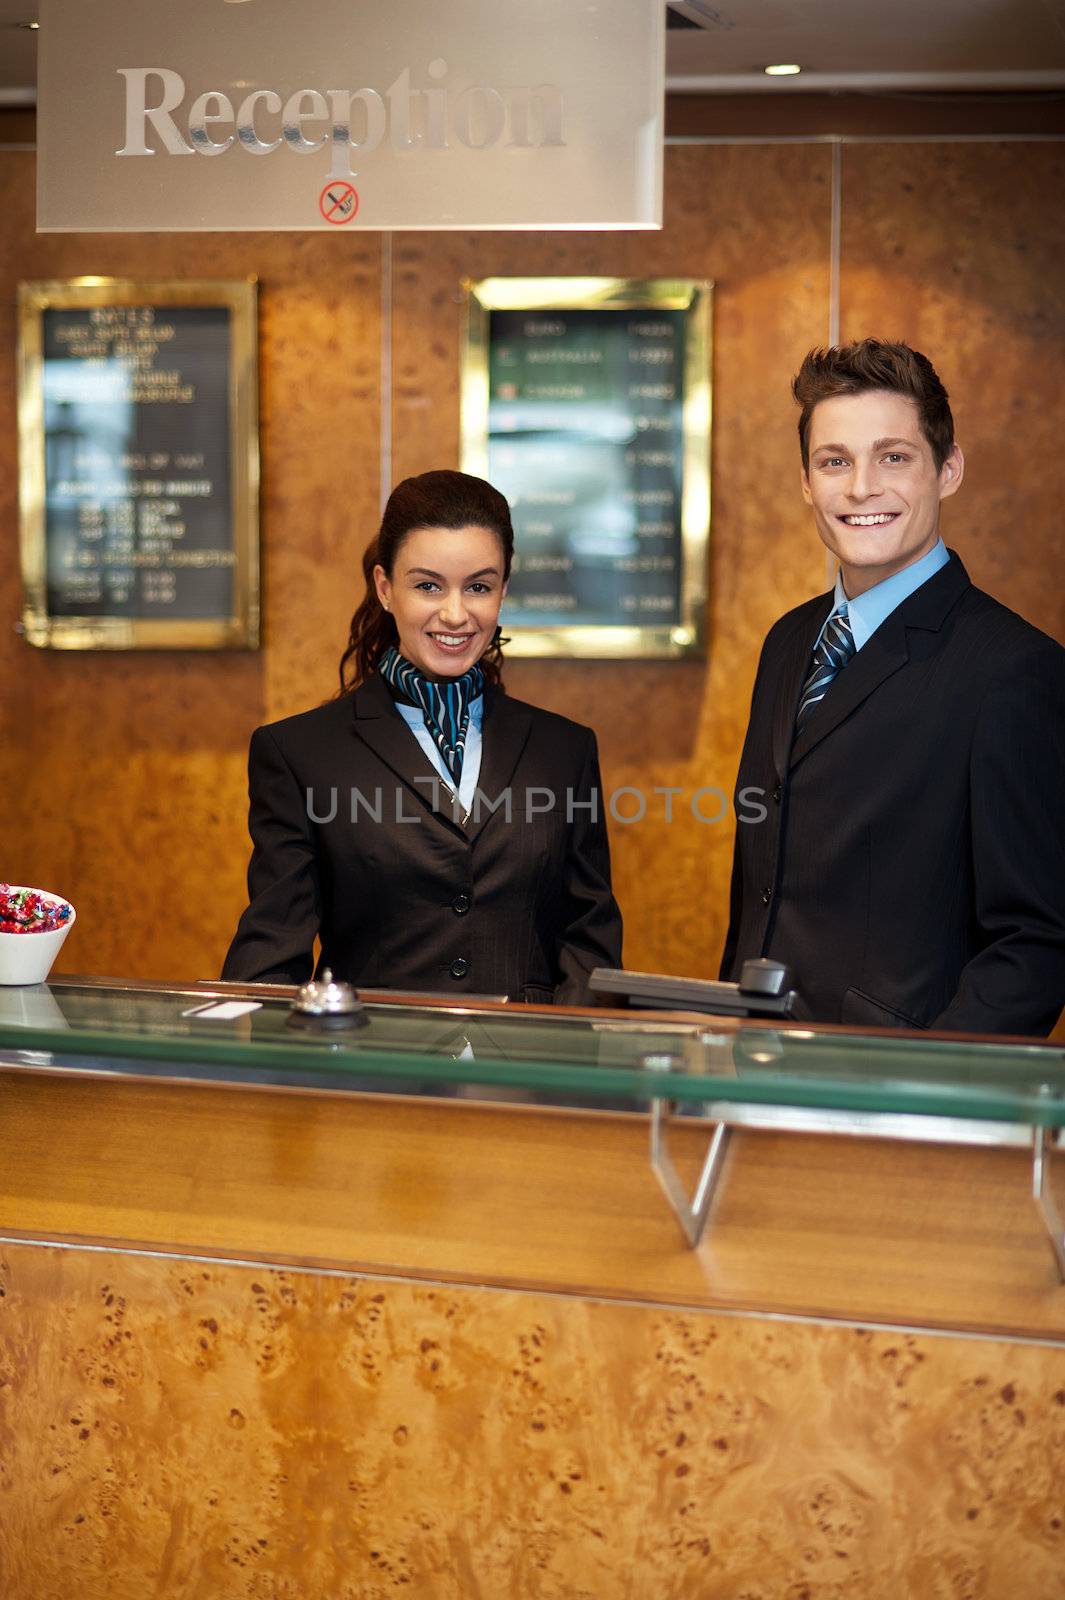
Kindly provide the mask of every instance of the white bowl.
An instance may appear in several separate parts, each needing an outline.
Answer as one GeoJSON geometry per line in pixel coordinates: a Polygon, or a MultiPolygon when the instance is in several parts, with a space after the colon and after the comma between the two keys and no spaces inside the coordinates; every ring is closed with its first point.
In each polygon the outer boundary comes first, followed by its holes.
{"type": "MultiPolygon", "coordinates": [[[[76,913],[71,905],[71,917],[59,928],[51,931],[14,933],[0,932],[0,985],[30,985],[44,983],[59,952],[76,919],[76,913]]],[[[69,904],[64,897],[42,890],[32,890],[45,901],[58,905],[69,904]]],[[[12,884],[7,886],[13,890],[30,887],[12,884]]]]}

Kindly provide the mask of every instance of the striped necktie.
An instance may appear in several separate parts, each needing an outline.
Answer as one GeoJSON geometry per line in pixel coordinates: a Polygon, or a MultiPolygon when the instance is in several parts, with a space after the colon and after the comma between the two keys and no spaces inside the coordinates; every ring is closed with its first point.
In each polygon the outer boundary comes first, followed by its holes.
{"type": "Polygon", "coordinates": [[[814,652],[812,666],[802,691],[795,726],[796,734],[802,729],[816,707],[824,697],[831,683],[855,653],[856,647],[845,604],[829,618],[814,652]]]}

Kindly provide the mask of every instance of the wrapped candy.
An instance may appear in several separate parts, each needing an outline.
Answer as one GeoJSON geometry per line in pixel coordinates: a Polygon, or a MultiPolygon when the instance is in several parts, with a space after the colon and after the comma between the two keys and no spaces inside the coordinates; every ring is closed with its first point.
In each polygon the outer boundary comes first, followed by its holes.
{"type": "Polygon", "coordinates": [[[47,899],[31,888],[16,888],[7,884],[0,884],[0,933],[28,933],[56,931],[71,919],[72,909],[69,904],[47,899]]]}

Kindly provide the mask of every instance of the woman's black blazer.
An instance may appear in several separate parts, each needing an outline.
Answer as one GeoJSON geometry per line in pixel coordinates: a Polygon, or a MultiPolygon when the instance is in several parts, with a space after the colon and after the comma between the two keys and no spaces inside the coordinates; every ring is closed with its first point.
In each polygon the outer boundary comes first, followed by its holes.
{"type": "Polygon", "coordinates": [[[377,674],[352,693],[318,708],[255,730],[249,754],[250,830],[254,847],[248,873],[249,899],[224,965],[224,979],[303,982],[312,974],[314,938],[321,939],[320,969],[365,986],[453,993],[505,994],[514,999],[586,1004],[590,970],[621,965],[621,917],[611,890],[608,845],[595,737],[586,727],[486,687],[476,806],[463,819],[377,674]]]}

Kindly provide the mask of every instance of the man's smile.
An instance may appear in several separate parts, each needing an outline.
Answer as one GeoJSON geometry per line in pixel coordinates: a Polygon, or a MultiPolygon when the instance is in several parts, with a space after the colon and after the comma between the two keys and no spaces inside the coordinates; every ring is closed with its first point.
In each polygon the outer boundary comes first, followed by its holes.
{"type": "Polygon", "coordinates": [[[892,522],[902,513],[896,512],[882,512],[871,514],[844,514],[840,516],[840,520],[849,526],[860,527],[882,526],[892,522]]]}

